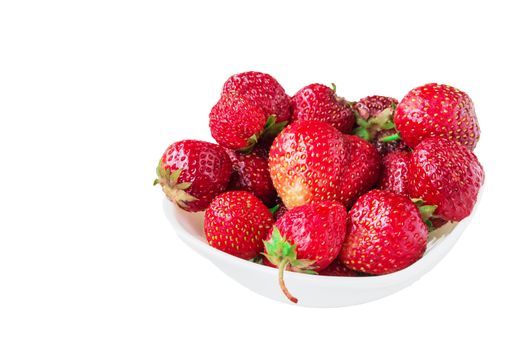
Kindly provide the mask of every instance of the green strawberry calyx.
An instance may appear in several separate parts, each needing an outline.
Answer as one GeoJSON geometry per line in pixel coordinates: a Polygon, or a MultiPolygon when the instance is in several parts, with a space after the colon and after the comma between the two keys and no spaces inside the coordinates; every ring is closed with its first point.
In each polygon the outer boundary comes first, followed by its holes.
{"type": "MultiPolygon", "coordinates": [[[[367,113],[367,116],[361,114],[361,111],[354,108],[353,109],[355,115],[357,127],[353,130],[353,134],[367,141],[372,140],[379,131],[396,129],[393,120],[394,113],[397,105],[393,103],[392,105],[375,115],[369,116],[367,113]]],[[[399,138],[388,139],[391,135],[383,138],[380,141],[387,142],[397,140],[399,138]]],[[[355,107],[356,103],[351,103],[351,107],[355,107]]]]}
{"type": "Polygon", "coordinates": [[[157,174],[157,178],[155,179],[153,185],[161,185],[163,191],[170,200],[178,205],[183,209],[188,208],[188,203],[197,200],[197,198],[187,193],[186,190],[190,188],[192,184],[191,182],[183,182],[179,183],[178,181],[182,171],[182,169],[178,169],[172,172],[169,168],[165,168],[161,160],[160,160],[156,170],[157,174]]]}
{"type": "Polygon", "coordinates": [[[435,229],[430,219],[436,217],[434,214],[436,210],[439,207],[436,205],[430,205],[425,203],[423,199],[419,198],[414,198],[416,199],[412,199],[413,203],[415,204],[418,209],[420,213],[420,215],[425,224],[427,225],[429,232],[433,231],[435,229]]]}
{"type": "Polygon", "coordinates": [[[266,138],[270,138],[272,139],[278,135],[284,128],[288,123],[288,121],[279,122],[279,123],[276,122],[277,118],[275,115],[270,115],[267,120],[262,130],[259,132],[251,136],[246,140],[248,145],[239,151],[247,154],[251,152],[255,145],[261,140],[266,138]]]}
{"type": "Polygon", "coordinates": [[[297,258],[297,248],[295,244],[291,244],[286,238],[282,236],[278,228],[274,225],[271,238],[263,242],[264,244],[266,253],[262,253],[272,264],[278,267],[278,280],[281,289],[287,298],[293,303],[297,303],[298,299],[291,294],[287,288],[284,281],[284,272],[287,268],[292,271],[310,274],[317,274],[313,269],[314,260],[300,259],[297,258]]]}

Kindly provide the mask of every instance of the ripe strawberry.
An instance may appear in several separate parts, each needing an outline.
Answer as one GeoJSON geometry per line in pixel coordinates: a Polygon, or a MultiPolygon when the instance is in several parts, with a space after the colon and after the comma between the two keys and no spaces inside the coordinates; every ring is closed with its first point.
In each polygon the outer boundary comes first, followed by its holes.
{"type": "Polygon", "coordinates": [[[273,123],[262,108],[250,100],[238,96],[230,95],[223,95],[217,103],[212,109],[209,116],[209,124],[212,136],[219,144],[227,148],[236,150],[249,151],[257,142],[266,128],[270,125],[266,122],[273,123]]]}
{"type": "Polygon", "coordinates": [[[295,122],[283,131],[274,141],[269,158],[269,167],[274,186],[286,207],[290,208],[312,202],[328,200],[338,201],[347,206],[353,203],[356,198],[374,185],[378,179],[380,168],[380,156],[371,144],[355,136],[342,134],[328,124],[317,121],[304,121],[295,122]]]}
{"type": "Polygon", "coordinates": [[[365,274],[359,272],[348,269],[339,259],[335,259],[329,266],[322,271],[321,270],[320,275],[330,276],[349,277],[355,277],[362,276],[365,274]]]}
{"type": "Polygon", "coordinates": [[[394,125],[393,118],[398,101],[394,98],[375,95],[363,98],[353,104],[353,109],[358,126],[353,131],[354,134],[372,143],[380,154],[383,155],[396,150],[408,150],[408,147],[403,143],[398,135],[394,125]]]}
{"type": "Polygon", "coordinates": [[[415,148],[419,142],[427,138],[437,136],[451,139],[465,146],[472,151],[475,147],[480,137],[480,130],[473,103],[467,94],[451,86],[432,83],[411,90],[401,101],[395,112],[394,121],[402,139],[410,148],[415,148]]]}
{"type": "Polygon", "coordinates": [[[403,195],[408,195],[407,185],[408,171],[408,164],[411,158],[411,152],[395,151],[388,154],[382,158],[382,171],[378,187],[379,189],[386,190],[403,195]]]}
{"type": "Polygon", "coordinates": [[[241,190],[251,192],[263,201],[268,207],[275,203],[276,194],[268,168],[268,163],[266,159],[254,153],[250,154],[242,154],[231,150],[227,150],[228,153],[232,162],[233,172],[228,189],[231,190],[241,190]]]}
{"type": "Polygon", "coordinates": [[[241,191],[233,191],[223,193],[215,198],[205,212],[204,229],[208,243],[213,247],[230,254],[245,259],[251,259],[257,256],[263,249],[263,239],[268,235],[272,228],[274,221],[272,215],[268,209],[259,199],[249,192],[241,191]]]}
{"type": "Polygon", "coordinates": [[[302,205],[286,212],[276,223],[274,230],[268,233],[267,239],[264,243],[265,247],[264,255],[271,264],[279,268],[279,283],[283,292],[292,302],[296,303],[297,299],[291,295],[284,284],[283,271],[287,269],[298,272],[309,273],[315,273],[323,270],[337,257],[346,234],[346,210],[340,203],[329,201],[302,205]]]}
{"type": "Polygon", "coordinates": [[[344,204],[348,207],[354,203],[357,198],[372,188],[377,182],[380,176],[381,164],[381,157],[375,148],[368,142],[354,135],[343,135],[349,151],[349,159],[345,166],[346,171],[344,172],[342,180],[344,184],[342,188],[347,200],[344,204]]]}
{"type": "Polygon", "coordinates": [[[336,95],[335,86],[331,88],[321,84],[311,84],[298,91],[291,99],[293,111],[292,121],[303,120],[316,120],[326,122],[342,132],[350,133],[354,125],[354,116],[350,104],[343,98],[336,95]]]}
{"type": "Polygon", "coordinates": [[[348,223],[347,236],[340,253],[339,258],[348,268],[370,274],[377,275],[391,273],[405,268],[421,258],[426,249],[428,231],[415,204],[407,197],[387,191],[373,190],[359,198],[348,214],[348,223]]]}
{"type": "Polygon", "coordinates": [[[258,72],[250,71],[231,76],[225,83],[222,90],[222,94],[240,96],[253,102],[257,105],[262,108],[266,116],[276,115],[276,123],[287,122],[291,116],[291,111],[290,98],[280,84],[273,77],[268,74],[258,72]]]}
{"type": "Polygon", "coordinates": [[[349,158],[349,150],[340,132],[328,124],[323,122],[312,120],[301,120],[291,124],[276,137],[270,151],[269,166],[271,177],[279,196],[288,209],[315,201],[333,200],[347,202],[349,196],[342,191],[343,178],[349,158]]]}
{"type": "Polygon", "coordinates": [[[451,140],[443,138],[428,138],[421,142],[414,150],[409,163],[407,188],[412,198],[421,198],[425,203],[438,206],[434,214],[448,221],[460,221],[471,213],[477,199],[478,192],[484,181],[484,171],[475,154],[466,148],[451,140]]]}
{"type": "Polygon", "coordinates": [[[157,169],[157,178],[153,185],[160,184],[167,197],[183,209],[192,212],[205,210],[215,196],[226,190],[232,171],[232,165],[228,155],[220,146],[203,141],[186,140],[173,143],[167,148],[159,162],[157,169]]]}

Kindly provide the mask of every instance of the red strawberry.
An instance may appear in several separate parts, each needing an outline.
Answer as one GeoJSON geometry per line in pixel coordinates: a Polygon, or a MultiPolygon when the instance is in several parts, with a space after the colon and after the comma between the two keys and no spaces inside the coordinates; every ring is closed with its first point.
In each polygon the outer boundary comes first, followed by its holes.
{"type": "Polygon", "coordinates": [[[346,234],[346,210],[340,203],[329,201],[315,203],[307,204],[290,210],[281,217],[276,223],[274,230],[268,234],[267,239],[264,243],[265,247],[265,256],[271,264],[279,268],[279,280],[280,286],[285,294],[294,304],[298,300],[290,294],[283,281],[283,271],[287,269],[298,272],[315,273],[323,270],[337,257],[346,234]]]}
{"type": "Polygon", "coordinates": [[[250,71],[231,76],[225,83],[222,90],[223,95],[227,94],[231,95],[240,96],[253,102],[257,105],[262,108],[266,116],[275,115],[277,123],[281,122],[285,122],[289,120],[291,115],[291,110],[290,99],[281,85],[273,77],[268,74],[250,71]]]}
{"type": "Polygon", "coordinates": [[[373,143],[375,147],[381,155],[397,150],[408,150],[408,147],[400,139],[394,126],[393,117],[398,101],[394,98],[375,95],[363,98],[353,104],[353,108],[358,126],[353,130],[353,134],[357,135],[362,138],[373,143]]]}
{"type": "Polygon", "coordinates": [[[472,101],[467,94],[451,86],[432,83],[411,90],[403,99],[398,106],[395,113],[394,121],[403,141],[412,148],[416,147],[420,141],[433,136],[448,138],[461,144],[473,151],[480,137],[480,129],[472,101]]]}
{"type": "Polygon", "coordinates": [[[348,269],[339,259],[335,259],[329,266],[322,271],[321,270],[320,275],[330,276],[349,277],[354,277],[363,276],[363,273],[359,273],[359,272],[348,269]]]}
{"type": "Polygon", "coordinates": [[[388,154],[382,158],[382,173],[380,179],[378,189],[387,190],[399,194],[408,195],[407,185],[408,171],[408,164],[411,158],[411,152],[395,151],[388,154]]]}
{"type": "Polygon", "coordinates": [[[276,192],[273,186],[268,168],[268,164],[266,159],[256,154],[243,154],[230,150],[226,151],[229,155],[232,162],[233,172],[230,183],[228,187],[229,190],[244,190],[252,193],[262,200],[268,207],[274,204],[276,196],[276,192]]]}
{"type": "Polygon", "coordinates": [[[162,156],[157,168],[157,178],[153,184],[160,184],[163,190],[169,199],[185,210],[193,212],[205,210],[215,196],[226,190],[232,171],[232,165],[228,155],[220,146],[202,141],[186,140],[177,142],[168,147],[162,156]]]}
{"type": "Polygon", "coordinates": [[[257,256],[263,249],[263,240],[271,231],[274,221],[272,215],[268,209],[259,199],[249,192],[239,191],[232,191],[223,193],[215,198],[205,212],[204,229],[208,243],[213,247],[230,254],[245,259],[251,259],[257,256]]]}
{"type": "MultiPolygon", "coordinates": [[[[257,142],[266,128],[269,118],[263,109],[252,101],[238,96],[230,95],[223,95],[217,103],[212,109],[209,116],[209,124],[212,135],[217,142],[224,147],[236,150],[250,150],[257,142]]],[[[272,124],[272,119],[268,122],[272,124]]]]}
{"type": "Polygon", "coordinates": [[[271,149],[269,161],[270,172],[275,188],[286,207],[290,208],[312,202],[328,200],[336,200],[348,207],[360,195],[371,188],[378,179],[380,168],[380,156],[371,144],[355,136],[342,134],[328,124],[317,121],[297,121],[284,130],[275,140],[271,149]]]}
{"type": "Polygon", "coordinates": [[[421,199],[427,204],[438,206],[434,214],[448,221],[460,221],[471,213],[477,199],[478,192],[484,181],[484,171],[475,154],[466,148],[451,140],[443,138],[428,138],[420,143],[414,150],[409,163],[407,188],[411,197],[421,199]]]}
{"type": "Polygon", "coordinates": [[[372,190],[358,199],[348,214],[348,224],[347,235],[339,256],[340,260],[350,269],[376,275],[391,273],[405,268],[421,258],[426,249],[428,230],[420,215],[419,211],[413,202],[407,197],[387,191],[377,190],[372,190]]]}
{"type": "Polygon", "coordinates": [[[336,95],[335,86],[331,88],[321,84],[311,84],[298,91],[291,99],[293,111],[292,121],[303,120],[316,120],[326,122],[343,132],[351,132],[354,125],[354,117],[352,109],[349,103],[343,98],[336,95]]]}
{"type": "Polygon", "coordinates": [[[375,185],[379,178],[381,167],[381,157],[375,148],[368,142],[356,136],[350,135],[343,135],[348,147],[350,157],[345,167],[346,171],[343,175],[343,192],[348,199],[344,204],[348,207],[355,202],[358,197],[368,191],[375,185]]]}
{"type": "Polygon", "coordinates": [[[277,136],[271,148],[269,159],[269,167],[274,186],[286,207],[291,208],[314,201],[335,200],[343,202],[347,202],[350,197],[342,192],[343,178],[349,158],[349,150],[340,132],[328,124],[323,122],[311,120],[301,120],[291,124],[277,136]]]}

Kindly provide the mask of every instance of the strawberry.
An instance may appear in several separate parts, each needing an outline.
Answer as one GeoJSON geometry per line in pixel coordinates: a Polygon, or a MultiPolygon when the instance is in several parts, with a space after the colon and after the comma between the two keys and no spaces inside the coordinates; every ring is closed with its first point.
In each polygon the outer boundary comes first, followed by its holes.
{"type": "Polygon", "coordinates": [[[262,108],[266,116],[274,115],[276,118],[276,123],[287,122],[291,116],[291,111],[290,98],[286,93],[282,86],[271,75],[258,72],[250,71],[231,76],[225,83],[222,90],[222,95],[230,95],[241,96],[246,99],[250,100],[262,108]]]}
{"type": "Polygon", "coordinates": [[[421,258],[426,249],[428,230],[420,215],[419,211],[413,202],[408,197],[381,190],[372,190],[358,199],[348,214],[348,221],[347,236],[340,253],[339,258],[345,266],[353,270],[375,275],[388,274],[405,268],[421,258]]]}
{"type": "Polygon", "coordinates": [[[227,150],[228,153],[232,162],[233,172],[228,189],[231,190],[241,190],[251,192],[263,201],[268,206],[275,204],[276,192],[273,186],[268,168],[268,164],[266,159],[254,153],[250,154],[243,154],[231,150],[227,150]]]}
{"type": "Polygon", "coordinates": [[[384,190],[388,190],[397,194],[408,195],[407,186],[408,168],[408,164],[411,158],[411,153],[403,151],[395,151],[388,154],[382,158],[382,171],[379,183],[378,188],[384,190]]]}
{"type": "Polygon", "coordinates": [[[290,118],[290,100],[281,86],[274,78],[267,74],[256,72],[245,72],[230,77],[223,86],[221,97],[211,111],[209,117],[209,124],[212,136],[221,145],[231,149],[249,152],[261,140],[270,143],[275,136],[284,128],[290,118]]]}
{"type": "Polygon", "coordinates": [[[352,109],[349,103],[343,98],[336,95],[335,86],[331,89],[330,87],[320,84],[311,84],[298,91],[291,99],[293,112],[292,121],[303,120],[316,120],[326,122],[342,132],[350,133],[354,125],[354,117],[352,109]]]}
{"type": "Polygon", "coordinates": [[[346,172],[342,175],[344,186],[342,186],[344,195],[347,200],[343,203],[348,207],[355,202],[358,197],[372,188],[379,179],[381,167],[381,157],[375,148],[368,142],[354,135],[343,135],[345,141],[349,150],[349,159],[345,166],[346,172]]]}
{"type": "Polygon", "coordinates": [[[351,270],[344,265],[339,259],[335,259],[329,266],[322,271],[321,270],[320,275],[330,276],[349,277],[355,277],[361,276],[365,275],[356,271],[351,270]]]}
{"type": "Polygon", "coordinates": [[[157,178],[153,185],[160,184],[167,197],[183,209],[192,212],[205,210],[215,196],[226,190],[232,171],[232,165],[227,153],[218,145],[202,141],[186,140],[177,142],[169,146],[163,154],[157,166],[157,178]]]}
{"type": "Polygon", "coordinates": [[[273,231],[268,233],[267,240],[264,241],[265,251],[264,255],[271,264],[279,268],[279,283],[282,290],[289,300],[296,303],[297,299],[291,295],[284,284],[283,273],[286,269],[297,272],[310,273],[316,273],[324,269],[337,257],[346,234],[346,211],[344,206],[339,203],[330,201],[326,201],[300,206],[288,211],[277,221],[273,231]]]}
{"type": "Polygon", "coordinates": [[[401,140],[397,133],[393,120],[394,113],[398,102],[395,98],[375,95],[361,99],[352,105],[358,126],[353,131],[354,134],[372,143],[381,155],[397,150],[404,150],[409,148],[401,140]]]}
{"type": "Polygon", "coordinates": [[[343,178],[349,158],[349,151],[341,134],[338,130],[326,123],[313,120],[301,120],[291,124],[276,137],[270,151],[269,160],[269,166],[271,178],[279,196],[288,209],[314,201],[334,200],[347,202],[349,198],[342,190],[343,178]]]}
{"type": "Polygon", "coordinates": [[[348,207],[360,195],[371,188],[378,179],[380,168],[380,156],[371,144],[355,136],[342,134],[327,123],[311,120],[303,120],[295,122],[285,129],[275,140],[271,148],[269,160],[269,167],[274,186],[286,207],[290,208],[312,202],[328,200],[336,200],[348,207]]]}
{"type": "Polygon", "coordinates": [[[274,222],[272,215],[268,209],[259,199],[249,192],[241,191],[232,191],[223,193],[215,198],[205,212],[204,229],[208,243],[213,247],[222,251],[243,259],[251,259],[256,257],[263,249],[263,240],[271,230],[274,222]]]}
{"type": "Polygon", "coordinates": [[[397,99],[390,97],[375,95],[371,96],[368,96],[361,99],[357,102],[353,104],[353,110],[357,113],[359,118],[366,120],[377,118],[381,115],[387,113],[392,116],[394,109],[398,103],[397,99]]]}
{"type": "Polygon", "coordinates": [[[456,141],[473,151],[480,137],[480,130],[473,103],[467,94],[451,86],[432,83],[413,89],[402,99],[395,112],[394,121],[401,137],[408,146],[414,148],[424,139],[435,136],[447,138],[456,141]]]}
{"type": "Polygon", "coordinates": [[[471,213],[477,199],[478,192],[484,181],[484,171],[476,156],[470,150],[451,140],[444,138],[428,138],[421,142],[414,150],[409,162],[407,187],[411,197],[422,199],[426,204],[438,206],[434,215],[449,221],[460,221],[471,213]]]}
{"type": "Polygon", "coordinates": [[[257,142],[267,127],[273,123],[273,117],[269,118],[262,108],[250,100],[238,96],[230,95],[223,95],[217,103],[212,109],[209,116],[209,126],[213,137],[218,143],[224,147],[236,150],[249,151],[257,142]]]}

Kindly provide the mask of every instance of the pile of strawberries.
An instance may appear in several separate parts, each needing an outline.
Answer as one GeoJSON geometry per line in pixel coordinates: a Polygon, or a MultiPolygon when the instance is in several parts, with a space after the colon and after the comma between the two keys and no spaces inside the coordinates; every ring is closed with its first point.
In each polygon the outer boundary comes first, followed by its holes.
{"type": "Polygon", "coordinates": [[[207,240],[211,246],[238,257],[278,268],[279,283],[286,296],[294,303],[298,300],[288,291],[283,279],[283,270],[337,276],[355,276],[387,274],[406,268],[422,257],[426,249],[428,233],[447,222],[461,220],[470,215],[484,180],[484,171],[473,151],[480,137],[480,131],[472,100],[466,93],[450,86],[432,83],[411,90],[400,102],[390,97],[370,96],[352,103],[336,95],[335,88],[317,84],[307,85],[290,98],[272,75],[256,72],[247,72],[231,76],[224,84],[220,98],[209,114],[210,131],[217,144],[193,140],[176,141],[164,152],[157,168],[156,184],[160,184],[167,197],[183,209],[192,212],[206,210],[204,228],[207,240]]]}

